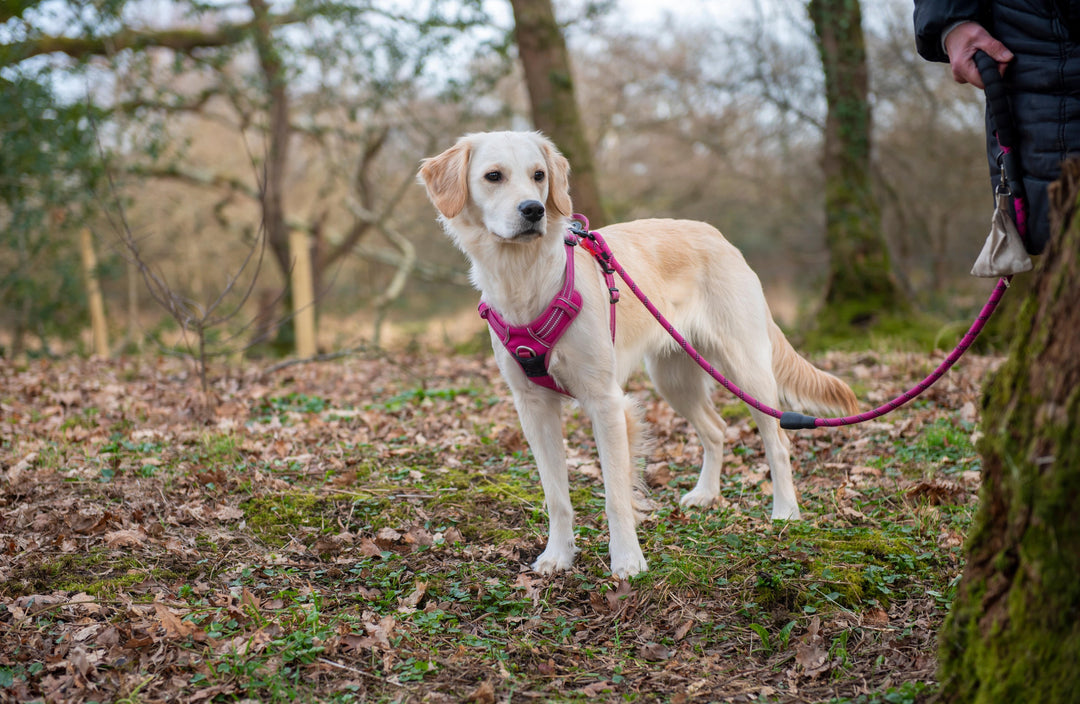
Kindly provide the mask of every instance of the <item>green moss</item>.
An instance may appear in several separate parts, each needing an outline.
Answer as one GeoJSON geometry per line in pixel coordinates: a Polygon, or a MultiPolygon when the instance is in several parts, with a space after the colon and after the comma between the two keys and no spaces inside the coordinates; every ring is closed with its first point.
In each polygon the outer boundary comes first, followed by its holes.
{"type": "Polygon", "coordinates": [[[115,552],[99,549],[86,553],[64,554],[42,563],[33,565],[12,575],[11,579],[0,586],[0,595],[8,596],[31,593],[49,593],[59,591],[74,592],[85,592],[95,597],[113,596],[149,578],[169,579],[175,576],[172,572],[159,568],[148,568],[137,558],[129,556],[117,556],[115,552]]]}
{"type": "Polygon", "coordinates": [[[326,529],[325,501],[313,494],[305,492],[288,492],[286,493],[255,497],[241,504],[249,530],[258,538],[269,545],[278,546],[284,545],[302,528],[311,528],[326,529]]]}
{"type": "Polygon", "coordinates": [[[732,422],[752,417],[748,407],[744,402],[727,403],[719,409],[720,415],[727,422],[732,422]]]}
{"type": "Polygon", "coordinates": [[[789,557],[788,571],[795,567],[794,577],[766,585],[772,589],[775,599],[796,610],[810,605],[817,609],[832,607],[858,610],[875,603],[887,607],[892,600],[895,588],[912,580],[921,567],[909,540],[871,528],[859,528],[825,531],[819,530],[805,531],[795,546],[798,550],[789,557]]]}
{"type": "Polygon", "coordinates": [[[135,569],[130,569],[114,577],[88,576],[84,578],[57,581],[53,588],[61,591],[84,592],[95,597],[112,597],[152,577],[167,578],[166,573],[135,569]]]}
{"type": "Polygon", "coordinates": [[[912,312],[891,312],[885,309],[878,310],[874,316],[866,317],[866,307],[865,302],[837,304],[819,315],[814,327],[793,333],[791,337],[800,351],[815,352],[834,350],[856,351],[865,350],[926,352],[936,349],[951,348],[961,335],[951,336],[946,331],[952,327],[941,318],[929,314],[912,312]]]}

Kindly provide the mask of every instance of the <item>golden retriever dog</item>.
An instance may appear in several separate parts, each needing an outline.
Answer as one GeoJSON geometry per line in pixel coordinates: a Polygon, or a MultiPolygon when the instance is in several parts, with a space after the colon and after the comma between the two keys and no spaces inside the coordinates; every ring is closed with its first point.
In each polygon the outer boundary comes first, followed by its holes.
{"type": "MultiPolygon", "coordinates": [[[[726,424],[710,401],[711,378],[681,349],[636,298],[625,294],[617,305],[617,335],[613,345],[609,326],[609,292],[593,255],[574,246],[576,288],[582,296],[581,310],[549,353],[548,373],[590,418],[598,449],[604,485],[611,572],[622,579],[648,569],[636,532],[635,488],[638,476],[632,458],[640,411],[622,387],[629,375],[643,363],[657,390],[694,427],[703,446],[703,465],[695,488],[680,499],[683,506],[709,506],[719,497],[726,424]]],[[[607,226],[599,231],[630,276],[683,335],[729,379],[765,404],[825,416],[857,410],[856,398],[847,385],[798,356],[772,319],[760,282],[737,249],[710,225],[692,221],[649,219],[607,226]]],[[[471,263],[471,279],[485,302],[510,325],[526,325],[540,315],[563,287],[567,258],[564,240],[572,210],[568,162],[544,136],[530,131],[468,134],[442,154],[423,160],[419,175],[448,235],[471,263]]],[[[576,551],[561,415],[563,394],[532,382],[493,331],[492,344],[497,364],[510,388],[523,431],[537,463],[549,517],[548,544],[531,567],[542,575],[571,568],[576,551]]],[[[773,485],[773,520],[801,518],[789,458],[790,443],[775,418],[750,409],[763,440],[773,485]]]]}

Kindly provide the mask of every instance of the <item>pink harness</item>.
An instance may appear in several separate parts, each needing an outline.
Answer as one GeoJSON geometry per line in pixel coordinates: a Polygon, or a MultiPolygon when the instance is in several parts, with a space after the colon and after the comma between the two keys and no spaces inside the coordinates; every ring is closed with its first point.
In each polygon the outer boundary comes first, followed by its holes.
{"type": "Polygon", "coordinates": [[[587,240],[582,240],[581,235],[588,236],[588,223],[583,216],[575,215],[575,221],[565,239],[566,262],[563,287],[539,316],[526,326],[511,326],[493,309],[482,300],[478,308],[480,316],[486,321],[529,379],[539,385],[566,395],[571,395],[558,384],[548,371],[551,350],[580,312],[583,297],[575,288],[574,247],[579,243],[596,258],[601,267],[611,295],[610,325],[613,343],[615,338],[615,305],[619,297],[618,290],[614,285],[614,271],[599,248],[590,247],[587,240]],[[585,222],[583,229],[577,220],[585,222]]]}

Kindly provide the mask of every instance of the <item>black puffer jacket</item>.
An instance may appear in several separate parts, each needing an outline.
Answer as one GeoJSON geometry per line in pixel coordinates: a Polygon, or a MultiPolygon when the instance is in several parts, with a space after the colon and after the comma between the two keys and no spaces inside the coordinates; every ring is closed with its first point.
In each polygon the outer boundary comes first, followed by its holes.
{"type": "MultiPolygon", "coordinates": [[[[1060,164],[1067,156],[1080,154],[1080,0],[915,0],[914,15],[917,49],[924,58],[935,61],[949,61],[942,47],[941,33],[961,20],[977,21],[1012,51],[1015,57],[1005,74],[1014,120],[1018,128],[1020,161],[1025,173],[1024,180],[1030,213],[1029,230],[1029,249],[1034,253],[1041,252],[1050,238],[1046,186],[1060,175],[1060,164]]],[[[998,175],[996,166],[998,147],[988,128],[987,143],[993,181],[996,187],[998,175]]]]}

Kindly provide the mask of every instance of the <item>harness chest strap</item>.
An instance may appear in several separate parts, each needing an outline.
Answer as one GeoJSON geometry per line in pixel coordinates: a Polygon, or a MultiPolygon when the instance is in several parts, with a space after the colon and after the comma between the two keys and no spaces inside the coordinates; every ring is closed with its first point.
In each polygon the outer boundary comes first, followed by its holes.
{"type": "MultiPolygon", "coordinates": [[[[478,308],[480,316],[486,321],[529,379],[538,385],[569,395],[548,372],[550,351],[569,327],[580,311],[583,298],[575,288],[574,246],[579,243],[575,234],[568,234],[565,240],[566,261],[563,287],[541,315],[525,326],[511,326],[486,302],[481,301],[478,308]]],[[[604,277],[612,294],[611,327],[613,341],[615,332],[615,317],[614,304],[619,298],[609,266],[604,266],[604,277]]],[[[596,254],[592,249],[586,248],[591,253],[596,254]]]]}

